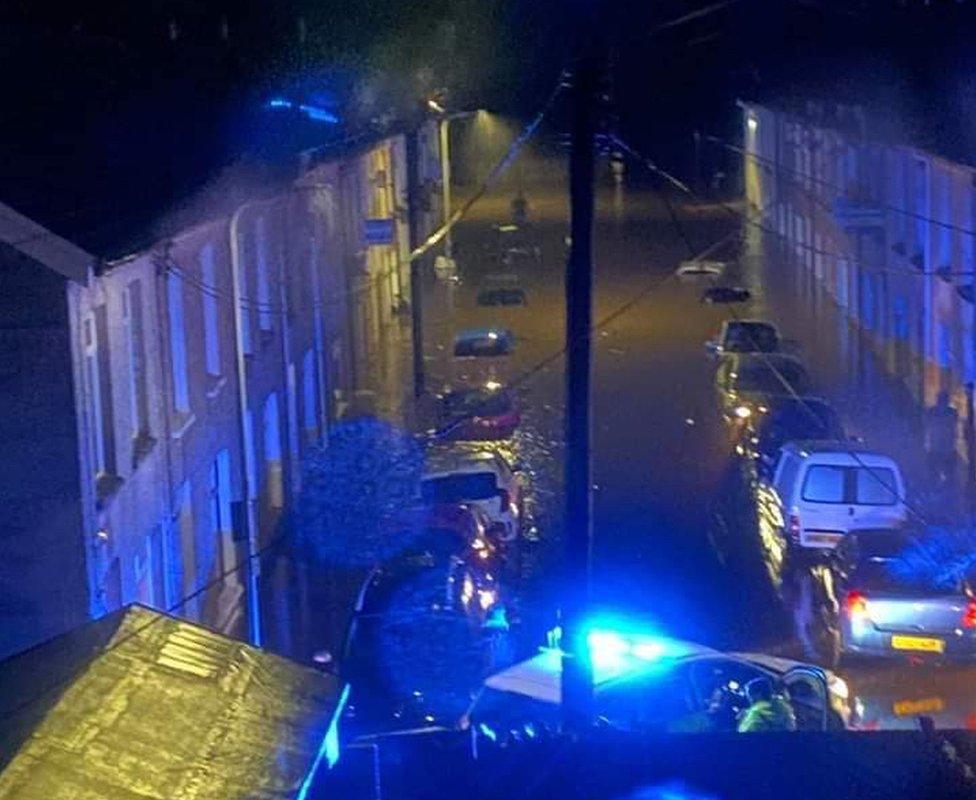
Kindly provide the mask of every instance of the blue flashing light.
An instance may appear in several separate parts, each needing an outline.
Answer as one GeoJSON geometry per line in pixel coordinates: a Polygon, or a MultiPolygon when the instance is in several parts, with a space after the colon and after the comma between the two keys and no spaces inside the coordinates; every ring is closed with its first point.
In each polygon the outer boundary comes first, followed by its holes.
{"type": "Polygon", "coordinates": [[[315,757],[303,780],[295,800],[307,800],[314,779],[323,758],[330,769],[338,762],[340,754],[339,734],[338,725],[348,700],[351,686],[347,683],[343,688],[331,721],[326,733],[321,742],[315,757]]]}
{"type": "Polygon", "coordinates": [[[478,727],[480,733],[487,738],[493,742],[496,742],[498,737],[495,731],[490,727],[484,723],[480,723],[478,727]]]}
{"type": "Polygon", "coordinates": [[[296,109],[314,121],[335,124],[339,123],[339,118],[334,114],[318,106],[303,104],[296,104],[286,98],[280,97],[274,97],[267,102],[268,109],[296,109]]]}
{"type": "Polygon", "coordinates": [[[337,124],[339,121],[338,117],[332,113],[319,107],[302,104],[303,105],[299,105],[299,110],[306,114],[309,118],[315,121],[324,122],[331,124],[337,124]]]}

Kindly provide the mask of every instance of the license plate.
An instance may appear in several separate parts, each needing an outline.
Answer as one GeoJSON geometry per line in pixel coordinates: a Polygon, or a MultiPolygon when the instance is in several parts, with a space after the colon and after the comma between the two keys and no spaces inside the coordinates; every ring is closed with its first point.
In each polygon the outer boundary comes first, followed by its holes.
{"type": "Polygon", "coordinates": [[[892,707],[895,715],[900,716],[914,716],[922,714],[935,713],[943,711],[945,707],[943,700],[937,697],[914,700],[906,700],[895,702],[892,707]]]}
{"type": "Polygon", "coordinates": [[[891,639],[891,645],[893,649],[939,653],[944,652],[945,646],[944,640],[936,638],[895,635],[891,639]]]}
{"type": "Polygon", "coordinates": [[[817,545],[834,546],[843,538],[841,534],[813,533],[804,534],[803,540],[804,544],[811,545],[817,545]]]}

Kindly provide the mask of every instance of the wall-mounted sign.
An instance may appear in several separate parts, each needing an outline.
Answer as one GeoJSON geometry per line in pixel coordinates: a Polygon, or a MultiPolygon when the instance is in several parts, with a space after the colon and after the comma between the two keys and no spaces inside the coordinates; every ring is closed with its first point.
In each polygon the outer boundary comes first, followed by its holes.
{"type": "Polygon", "coordinates": [[[393,218],[375,218],[364,220],[364,238],[367,245],[390,245],[394,244],[394,222],[393,218]]]}

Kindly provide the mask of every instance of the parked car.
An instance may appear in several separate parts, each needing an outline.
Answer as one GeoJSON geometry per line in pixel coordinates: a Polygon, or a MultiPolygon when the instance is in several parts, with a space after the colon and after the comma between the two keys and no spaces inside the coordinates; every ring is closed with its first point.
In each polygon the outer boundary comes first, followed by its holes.
{"type": "Polygon", "coordinates": [[[847,437],[839,417],[834,409],[824,400],[812,397],[795,398],[791,397],[775,397],[767,400],[762,410],[746,419],[736,450],[738,454],[755,460],[757,472],[760,477],[770,477],[781,447],[791,440],[841,440],[847,437]]]}
{"type": "Polygon", "coordinates": [[[514,349],[515,343],[515,338],[511,331],[503,328],[490,327],[486,328],[469,329],[460,332],[455,336],[453,351],[455,358],[497,357],[509,355],[514,349]]]}
{"type": "Polygon", "coordinates": [[[500,541],[512,542],[518,538],[523,514],[525,476],[496,452],[486,450],[468,453],[460,453],[449,450],[433,450],[428,453],[427,468],[421,482],[421,500],[428,504],[459,503],[479,508],[493,524],[502,526],[496,530],[500,541]]]}
{"type": "Polygon", "coordinates": [[[695,282],[702,279],[707,280],[714,280],[721,276],[726,266],[725,262],[706,259],[690,259],[681,262],[675,273],[681,282],[695,282]]]}
{"type": "Polygon", "coordinates": [[[787,443],[781,450],[771,481],[760,481],[755,491],[761,536],[767,540],[781,534],[786,547],[825,549],[833,548],[849,531],[859,528],[898,528],[908,517],[902,473],[894,460],[856,443],[839,440],[835,441],[800,441],[787,443]]]}
{"type": "Polygon", "coordinates": [[[706,350],[717,356],[733,353],[753,353],[757,352],[770,353],[779,352],[781,344],[780,335],[775,325],[766,321],[754,320],[729,320],[724,322],[718,335],[713,339],[705,343],[706,350]]]}
{"type": "MultiPolygon", "coordinates": [[[[742,689],[753,679],[764,678],[785,689],[796,716],[798,730],[843,729],[851,718],[847,687],[841,678],[815,665],[754,653],[727,653],[689,642],[658,636],[627,636],[608,631],[593,631],[588,637],[593,668],[595,715],[602,725],[627,731],[646,732],[735,732],[737,713],[747,706],[742,689]]],[[[488,677],[461,724],[471,730],[476,747],[540,735],[559,726],[563,653],[559,648],[542,648],[538,654],[488,677]]]]}
{"type": "Polygon", "coordinates": [[[521,416],[512,394],[493,381],[484,386],[450,391],[438,396],[438,424],[439,438],[445,441],[492,441],[506,439],[512,436],[521,422],[521,416]]]}
{"type": "Polygon", "coordinates": [[[529,225],[510,222],[493,225],[493,240],[492,245],[494,257],[501,263],[508,266],[516,266],[520,264],[534,265],[540,262],[542,253],[539,241],[529,225]]]}
{"type": "Polygon", "coordinates": [[[395,560],[369,572],[359,589],[339,654],[338,671],[352,688],[343,725],[351,737],[423,729],[441,725],[454,725],[478,685],[484,639],[483,625],[497,606],[505,602],[495,574],[478,561],[456,551],[444,537],[436,533],[395,560]]]}
{"type": "Polygon", "coordinates": [[[722,287],[712,287],[707,289],[702,292],[700,299],[702,303],[718,305],[745,302],[751,299],[752,295],[751,291],[743,287],[736,287],[724,286],[722,287]]]}
{"type": "Polygon", "coordinates": [[[794,357],[776,353],[763,354],[743,353],[734,353],[724,357],[716,372],[716,386],[723,414],[728,422],[743,421],[758,413],[764,413],[772,399],[781,396],[808,395],[812,387],[811,381],[803,365],[794,357]]]}
{"type": "Polygon", "coordinates": [[[810,570],[808,578],[814,582],[812,595],[817,601],[816,621],[821,625],[816,640],[822,644],[824,659],[835,665],[846,655],[874,656],[887,658],[924,657],[947,659],[976,657],[976,600],[964,575],[934,564],[928,569],[911,557],[911,549],[919,547],[924,532],[904,528],[857,529],[848,533],[832,552],[824,565],[810,570]]]}
{"type": "Polygon", "coordinates": [[[428,539],[434,536],[440,536],[447,542],[452,542],[457,553],[468,555],[489,566],[496,566],[500,555],[501,544],[507,533],[507,529],[501,523],[493,522],[482,508],[474,504],[454,503],[438,503],[429,505],[418,505],[401,512],[390,523],[391,534],[409,542],[428,539]]]}

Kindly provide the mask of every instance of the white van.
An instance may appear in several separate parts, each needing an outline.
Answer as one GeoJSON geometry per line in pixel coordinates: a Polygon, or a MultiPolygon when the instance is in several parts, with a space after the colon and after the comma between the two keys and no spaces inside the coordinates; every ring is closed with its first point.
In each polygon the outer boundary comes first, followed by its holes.
{"type": "Polygon", "coordinates": [[[807,548],[833,548],[851,529],[899,527],[908,516],[903,478],[895,460],[848,441],[790,442],[782,448],[771,482],[760,485],[757,495],[760,517],[766,520],[774,519],[780,525],[789,545],[807,548]]]}

